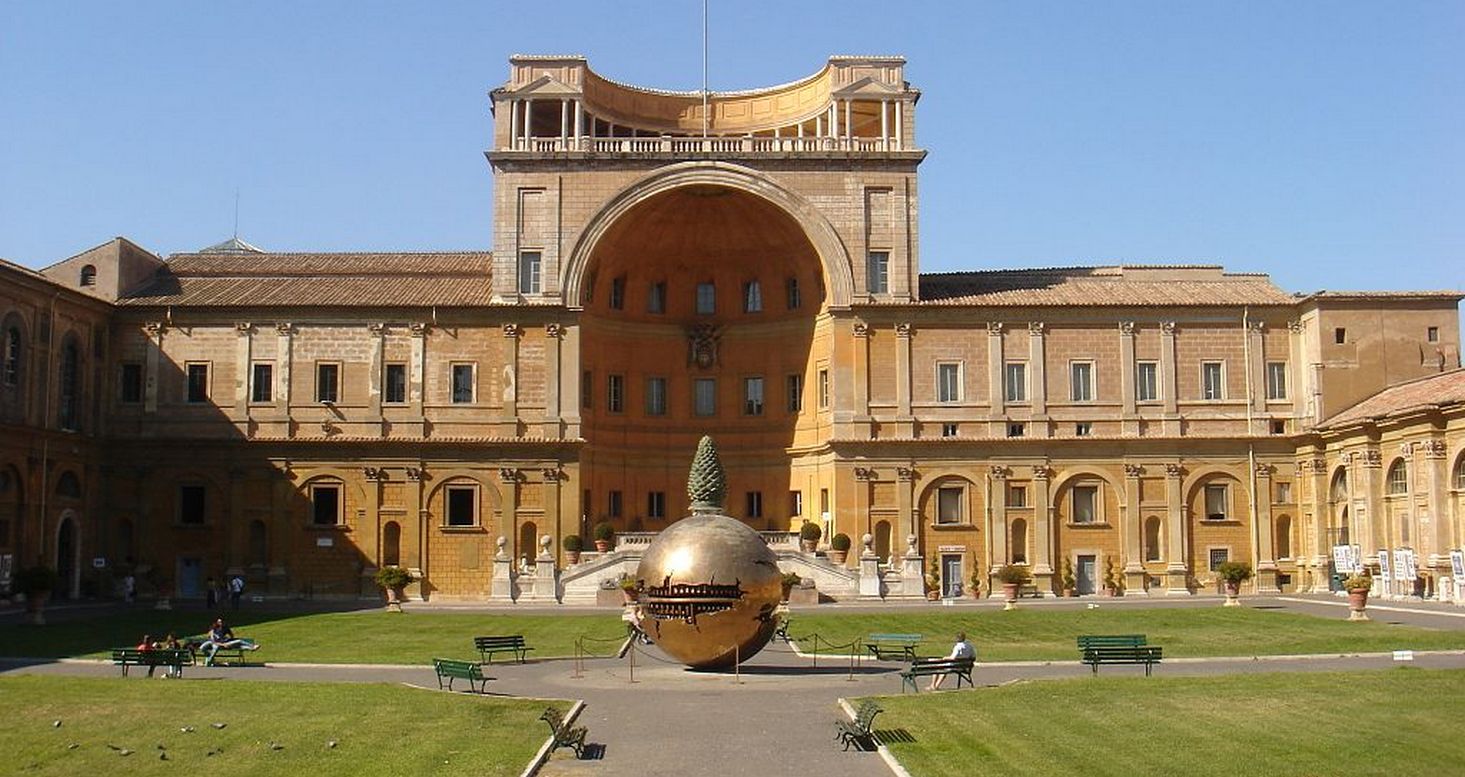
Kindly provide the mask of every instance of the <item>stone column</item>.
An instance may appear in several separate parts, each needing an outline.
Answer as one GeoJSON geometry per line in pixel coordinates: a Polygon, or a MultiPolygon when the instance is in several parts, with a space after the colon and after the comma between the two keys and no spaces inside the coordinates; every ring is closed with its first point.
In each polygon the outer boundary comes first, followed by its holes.
{"type": "Polygon", "coordinates": [[[510,603],[514,602],[513,577],[514,564],[506,548],[507,540],[505,536],[499,535],[496,540],[496,550],[493,562],[493,568],[491,585],[490,600],[495,602],[510,603]]]}
{"type": "Polygon", "coordinates": [[[1327,528],[1330,517],[1328,464],[1325,458],[1319,457],[1303,460],[1299,466],[1299,472],[1309,475],[1310,494],[1312,505],[1310,520],[1312,543],[1308,550],[1312,555],[1313,578],[1311,593],[1327,593],[1329,589],[1329,566],[1331,559],[1331,547],[1327,542],[1327,528]]]}
{"type": "Polygon", "coordinates": [[[1188,583],[1189,571],[1186,562],[1186,544],[1188,532],[1186,509],[1184,502],[1183,485],[1184,470],[1179,463],[1166,464],[1167,526],[1167,548],[1166,595],[1191,594],[1188,583]]]}
{"type": "Polygon", "coordinates": [[[918,539],[917,534],[913,533],[906,536],[907,549],[901,561],[901,598],[923,599],[925,578],[924,559],[917,547],[918,539]]]}
{"type": "Polygon", "coordinates": [[[1388,539],[1384,530],[1387,525],[1384,513],[1384,476],[1382,454],[1376,447],[1371,447],[1362,452],[1363,469],[1358,480],[1364,491],[1367,507],[1361,523],[1361,537],[1357,542],[1362,545],[1361,554],[1370,563],[1376,563],[1378,551],[1389,548],[1388,539]]]}
{"type": "MultiPolygon", "coordinates": [[[[854,433],[860,437],[868,437],[870,433],[869,384],[869,327],[862,321],[854,321],[851,327],[853,355],[849,384],[851,392],[851,401],[845,416],[858,426],[854,433]]],[[[836,385],[834,389],[837,396],[843,393],[836,385]]]]}
{"type": "Polygon", "coordinates": [[[873,534],[865,533],[862,538],[862,549],[860,557],[860,567],[859,590],[861,599],[882,598],[883,590],[878,558],[873,549],[873,534]]]}
{"type": "Polygon", "coordinates": [[[147,338],[145,361],[144,412],[149,414],[157,412],[159,391],[158,384],[162,342],[166,326],[161,322],[148,322],[144,326],[147,338]]]}
{"type": "Polygon", "coordinates": [[[891,542],[892,548],[891,555],[894,556],[896,552],[894,547],[897,538],[916,533],[917,528],[914,507],[914,492],[916,473],[914,469],[907,467],[901,467],[896,469],[897,477],[897,496],[898,516],[897,523],[892,532],[891,542]]]}
{"type": "Polygon", "coordinates": [[[1006,437],[1005,421],[1004,379],[1004,343],[1003,338],[1004,324],[1000,322],[987,322],[989,408],[989,437],[1006,437]]]}
{"type": "Polygon", "coordinates": [[[1450,503],[1450,474],[1446,442],[1442,439],[1430,439],[1421,444],[1423,456],[1419,466],[1426,467],[1427,511],[1418,511],[1420,535],[1429,537],[1430,545],[1427,561],[1429,567],[1435,571],[1436,580],[1452,575],[1448,552],[1456,546],[1449,517],[1450,503]]]}
{"type": "Polygon", "coordinates": [[[990,465],[988,480],[989,491],[988,506],[989,513],[987,525],[989,553],[987,575],[987,596],[991,596],[995,585],[1000,585],[995,578],[996,571],[1010,560],[1010,530],[1007,509],[1007,481],[1011,474],[1011,468],[1000,465],[990,465]]]}
{"type": "MultiPolygon", "coordinates": [[[[517,384],[520,372],[519,367],[519,347],[522,330],[518,324],[509,323],[502,326],[503,336],[507,339],[502,390],[502,417],[504,422],[516,428],[518,424],[517,393],[517,384]]],[[[517,548],[512,548],[516,554],[521,551],[517,548]]],[[[511,539],[512,544],[517,539],[511,539]]]]}
{"type": "Polygon", "coordinates": [[[1247,434],[1267,434],[1267,420],[1263,415],[1266,411],[1266,401],[1264,337],[1265,325],[1263,321],[1248,321],[1247,329],[1244,335],[1247,339],[1247,346],[1249,357],[1248,371],[1250,375],[1251,384],[1248,388],[1253,416],[1253,428],[1248,429],[1247,434]],[[1261,426],[1262,432],[1257,431],[1257,424],[1261,426]]]}
{"type": "Polygon", "coordinates": [[[1123,570],[1126,596],[1148,594],[1145,585],[1146,572],[1143,563],[1141,497],[1141,478],[1145,470],[1141,465],[1125,463],[1124,468],[1125,475],[1124,488],[1124,503],[1121,509],[1121,516],[1124,564],[1123,570]]]}
{"type": "Polygon", "coordinates": [[[1050,596],[1053,589],[1054,571],[1052,565],[1054,534],[1053,520],[1056,514],[1051,501],[1051,483],[1052,469],[1046,464],[1032,466],[1032,480],[1034,495],[1034,547],[1036,559],[1032,567],[1032,572],[1039,596],[1050,596]]]}
{"type": "Polygon", "coordinates": [[[561,417],[563,411],[562,400],[562,340],[564,333],[564,327],[557,323],[550,323],[545,326],[545,408],[542,435],[549,439],[560,439],[563,429],[561,417]]]}
{"type": "Polygon", "coordinates": [[[291,322],[281,322],[276,324],[277,340],[275,367],[276,376],[275,405],[282,420],[288,420],[290,414],[293,356],[292,350],[294,326],[291,322]]]}
{"type": "Polygon", "coordinates": [[[539,551],[535,561],[534,589],[533,594],[536,602],[558,602],[558,571],[554,555],[551,549],[553,542],[552,536],[544,535],[539,538],[539,551]]]}
{"type": "Polygon", "coordinates": [[[1280,593],[1277,583],[1278,568],[1275,559],[1275,529],[1271,512],[1272,476],[1274,468],[1269,464],[1257,463],[1252,474],[1255,480],[1255,514],[1251,516],[1254,529],[1253,535],[1256,540],[1253,551],[1256,573],[1256,592],[1260,594],[1273,594],[1280,593]]]}
{"type": "Polygon", "coordinates": [[[410,360],[408,366],[408,399],[414,413],[418,436],[425,434],[426,419],[425,414],[426,399],[425,394],[425,377],[428,341],[431,329],[429,324],[422,322],[413,322],[409,326],[411,336],[410,347],[410,360]]]}
{"type": "Polygon", "coordinates": [[[228,509],[223,521],[226,527],[225,574],[229,576],[244,575],[245,571],[247,533],[247,524],[244,506],[246,493],[250,485],[247,480],[250,471],[239,467],[231,467],[228,472],[229,477],[228,492],[228,509]]]}
{"type": "Polygon", "coordinates": [[[1044,322],[1030,322],[1028,326],[1029,336],[1029,382],[1031,391],[1029,395],[1032,417],[1030,436],[1049,437],[1051,432],[1047,412],[1046,353],[1045,342],[1046,326],[1044,322]]]}
{"type": "Polygon", "coordinates": [[[381,559],[380,542],[382,527],[380,515],[382,482],[388,479],[385,469],[374,467],[362,467],[362,471],[365,500],[362,519],[356,529],[357,534],[355,541],[365,561],[362,565],[360,587],[362,596],[374,596],[378,589],[374,580],[375,573],[380,566],[381,559]]]}
{"type": "Polygon", "coordinates": [[[378,425],[379,430],[384,432],[382,409],[384,370],[384,341],[387,327],[382,323],[371,323],[367,328],[371,337],[368,380],[368,414],[378,425]]]}
{"type": "Polygon", "coordinates": [[[1161,329],[1160,372],[1160,391],[1163,404],[1163,433],[1168,436],[1175,436],[1180,434],[1180,421],[1178,413],[1176,346],[1176,325],[1174,321],[1163,321],[1160,325],[1161,329]]]}
{"type": "Polygon", "coordinates": [[[432,525],[430,513],[426,509],[424,483],[426,472],[420,467],[409,466],[405,470],[406,482],[403,497],[403,505],[407,516],[416,516],[417,541],[414,548],[404,548],[401,556],[402,564],[417,581],[413,585],[417,587],[416,596],[420,599],[425,599],[424,593],[428,587],[424,577],[429,571],[430,558],[429,541],[430,534],[437,528],[432,525]]]}
{"type": "Polygon", "coordinates": [[[517,508],[519,498],[518,487],[520,476],[519,469],[506,467],[497,470],[501,487],[501,501],[502,527],[509,540],[508,547],[511,559],[516,562],[522,556],[534,557],[535,548],[519,548],[517,508]]]}
{"type": "Polygon", "coordinates": [[[870,484],[878,477],[874,470],[857,466],[852,472],[855,480],[856,504],[856,523],[857,531],[863,535],[869,535],[873,530],[870,520],[870,484]]]}
{"type": "Polygon", "coordinates": [[[561,496],[561,483],[564,475],[557,466],[541,468],[543,510],[544,510],[542,523],[552,540],[555,557],[558,558],[563,549],[562,543],[564,535],[574,532],[575,527],[562,525],[561,496]]]}
{"type": "Polygon", "coordinates": [[[571,325],[564,328],[564,336],[562,340],[561,355],[564,366],[561,376],[563,390],[561,409],[563,436],[569,439],[578,439],[581,433],[581,420],[580,411],[582,406],[580,364],[580,327],[571,325]]]}
{"type": "Polygon", "coordinates": [[[253,324],[249,322],[235,322],[235,328],[237,336],[234,408],[234,419],[237,428],[243,431],[247,426],[246,422],[249,417],[249,395],[251,375],[251,357],[253,324]]]}
{"type": "Polygon", "coordinates": [[[911,323],[896,323],[894,330],[896,339],[896,397],[897,405],[896,436],[908,438],[913,437],[915,432],[915,420],[912,414],[912,333],[911,323]]]}
{"type": "Polygon", "coordinates": [[[1135,350],[1135,321],[1130,321],[1119,321],[1120,345],[1121,411],[1122,431],[1125,436],[1137,436],[1140,430],[1137,408],[1137,364],[1135,350]]]}
{"type": "Polygon", "coordinates": [[[1303,326],[1300,320],[1290,320],[1287,324],[1289,335],[1289,352],[1287,372],[1288,389],[1292,404],[1292,414],[1296,424],[1305,418],[1307,389],[1302,378],[1306,375],[1303,345],[1303,326]]]}

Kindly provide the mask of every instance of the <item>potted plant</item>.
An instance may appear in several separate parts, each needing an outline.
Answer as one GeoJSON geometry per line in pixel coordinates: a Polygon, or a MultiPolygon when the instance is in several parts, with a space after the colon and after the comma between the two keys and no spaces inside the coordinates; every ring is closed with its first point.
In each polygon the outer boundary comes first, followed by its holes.
{"type": "Polygon", "coordinates": [[[382,588],[386,595],[387,607],[388,612],[402,612],[401,603],[404,597],[403,589],[415,580],[406,569],[399,566],[389,565],[381,568],[375,573],[374,578],[377,585],[382,588]]]}
{"type": "Polygon", "coordinates": [[[1119,596],[1122,589],[1122,581],[1113,558],[1112,556],[1106,560],[1104,580],[1105,591],[1107,596],[1119,596]]]}
{"type": "Polygon", "coordinates": [[[1348,593],[1350,614],[1349,621],[1364,621],[1369,620],[1365,612],[1368,598],[1372,584],[1372,579],[1366,570],[1354,574],[1344,580],[1343,585],[1348,593]]]}
{"type": "Polygon", "coordinates": [[[640,589],[640,582],[629,574],[623,573],[619,579],[618,584],[623,596],[625,603],[630,604],[638,601],[640,589]]]}
{"type": "Polygon", "coordinates": [[[1253,573],[1249,564],[1242,562],[1228,562],[1219,565],[1216,571],[1219,577],[1224,581],[1226,596],[1225,606],[1229,607],[1240,606],[1239,593],[1241,583],[1251,578],[1253,573]]]}
{"type": "Polygon", "coordinates": [[[847,535],[843,533],[836,533],[831,540],[831,548],[828,552],[829,560],[833,563],[840,565],[844,565],[847,560],[847,555],[852,543],[851,538],[847,535]]]}
{"type": "Polygon", "coordinates": [[[1073,597],[1077,595],[1076,588],[1076,579],[1074,573],[1072,562],[1069,558],[1064,558],[1062,564],[1060,579],[1060,583],[1063,597],[1073,597]]]}
{"type": "Polygon", "coordinates": [[[799,584],[802,579],[799,575],[793,572],[783,572],[781,581],[782,591],[782,602],[787,604],[789,600],[793,587],[799,584]]]}
{"type": "Polygon", "coordinates": [[[1002,584],[1004,598],[1006,602],[1005,609],[1014,609],[1020,587],[1030,581],[1031,577],[1026,567],[1010,564],[1006,564],[998,570],[996,577],[1002,584]]]}
{"type": "Polygon", "coordinates": [[[807,553],[811,553],[815,552],[819,541],[822,536],[822,530],[816,523],[805,521],[799,529],[801,549],[807,553]]]}
{"type": "Polygon", "coordinates": [[[935,601],[941,599],[941,581],[939,561],[933,557],[928,571],[925,577],[925,592],[928,600],[935,601]]]}
{"type": "Polygon", "coordinates": [[[609,551],[613,543],[615,535],[615,531],[613,525],[608,521],[602,520],[595,525],[593,529],[593,539],[597,552],[605,553],[609,551]]]}
{"type": "Polygon", "coordinates": [[[27,612],[32,623],[36,625],[44,625],[44,606],[58,582],[56,573],[44,564],[20,569],[14,574],[11,585],[14,591],[25,595],[27,612]]]}
{"type": "Polygon", "coordinates": [[[970,585],[968,591],[971,597],[975,599],[980,597],[982,582],[980,571],[974,568],[969,580],[970,585]]]}
{"type": "Polygon", "coordinates": [[[576,534],[569,534],[563,538],[562,543],[566,556],[567,563],[572,564],[578,564],[583,550],[583,542],[580,536],[576,534]]]}

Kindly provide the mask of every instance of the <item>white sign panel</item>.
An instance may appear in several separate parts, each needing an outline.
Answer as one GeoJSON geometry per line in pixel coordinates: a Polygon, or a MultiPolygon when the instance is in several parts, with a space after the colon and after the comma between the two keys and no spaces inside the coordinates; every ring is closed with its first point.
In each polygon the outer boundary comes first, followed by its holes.
{"type": "Polygon", "coordinates": [[[1413,580],[1412,576],[1407,574],[1409,563],[1409,551],[1401,549],[1393,552],[1394,570],[1394,580],[1399,581],[1413,580]]]}
{"type": "Polygon", "coordinates": [[[967,546],[961,545],[940,545],[938,548],[938,552],[947,553],[960,553],[965,552],[967,546]]]}
{"type": "Polygon", "coordinates": [[[1458,581],[1465,577],[1465,551],[1457,549],[1450,551],[1450,558],[1452,567],[1453,577],[1458,581]]]}
{"type": "Polygon", "coordinates": [[[107,563],[105,557],[94,557],[92,560],[92,564],[93,568],[98,569],[102,569],[106,567],[107,563]]]}
{"type": "Polygon", "coordinates": [[[316,540],[317,547],[332,547],[334,544],[334,539],[331,537],[318,537],[316,540]]]}
{"type": "Polygon", "coordinates": [[[1412,582],[1416,580],[1418,576],[1417,566],[1415,552],[1411,549],[1404,549],[1404,563],[1403,567],[1405,574],[1404,580],[1412,582]]]}
{"type": "Polygon", "coordinates": [[[1333,559],[1336,572],[1342,574],[1349,574],[1353,572],[1350,548],[1345,545],[1335,545],[1333,548],[1333,559]]]}
{"type": "Polygon", "coordinates": [[[1364,571],[1362,560],[1361,547],[1358,545],[1351,545],[1350,549],[1351,567],[1354,572],[1360,572],[1364,571]]]}
{"type": "Polygon", "coordinates": [[[1386,581],[1390,579],[1390,556],[1388,550],[1381,550],[1378,557],[1379,571],[1380,579],[1386,581]]]}

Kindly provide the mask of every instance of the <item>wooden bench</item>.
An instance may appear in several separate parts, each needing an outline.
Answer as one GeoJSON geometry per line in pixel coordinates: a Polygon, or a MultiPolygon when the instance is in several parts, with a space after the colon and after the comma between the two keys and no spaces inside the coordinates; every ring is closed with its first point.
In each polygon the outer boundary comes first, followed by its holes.
{"type": "Polygon", "coordinates": [[[176,675],[181,676],[182,668],[185,664],[191,665],[194,659],[187,649],[164,649],[142,650],[134,648],[119,648],[111,650],[111,658],[113,663],[122,667],[122,674],[127,677],[130,666],[145,666],[151,670],[160,666],[169,667],[176,675]]]}
{"type": "Polygon", "coordinates": [[[569,747],[575,752],[577,759],[582,759],[585,745],[585,738],[588,732],[587,727],[568,727],[565,722],[563,714],[558,710],[552,707],[546,709],[540,718],[548,724],[552,733],[552,742],[551,753],[562,747],[569,747]]]}
{"type": "Polygon", "coordinates": [[[774,637],[779,639],[788,644],[791,640],[789,634],[789,629],[791,618],[785,616],[779,620],[774,632],[774,637]]]}
{"type": "Polygon", "coordinates": [[[920,692],[915,678],[949,674],[957,677],[957,688],[960,688],[963,680],[970,686],[974,686],[972,672],[975,662],[975,657],[962,658],[918,659],[906,670],[901,673],[902,681],[902,694],[908,686],[915,692],[920,692]]]}
{"type": "Polygon", "coordinates": [[[903,660],[911,661],[915,660],[915,650],[923,636],[919,634],[870,634],[863,640],[869,653],[879,660],[903,660]]]}
{"type": "Polygon", "coordinates": [[[480,693],[486,692],[487,681],[495,678],[483,676],[480,664],[469,661],[433,658],[434,666],[437,676],[440,690],[445,689],[451,691],[454,679],[468,680],[471,692],[480,693]],[[446,686],[443,684],[446,678],[446,686]]]}
{"type": "Polygon", "coordinates": [[[1142,645],[1134,646],[1097,646],[1084,649],[1082,663],[1090,665],[1096,675],[1100,664],[1139,664],[1144,666],[1146,677],[1151,675],[1153,665],[1160,663],[1162,658],[1162,650],[1160,646],[1142,645]]]}
{"type": "Polygon", "coordinates": [[[475,649],[479,651],[482,663],[491,663],[493,655],[500,652],[510,653],[516,657],[519,663],[524,663],[526,659],[526,652],[533,649],[526,646],[524,637],[520,635],[509,635],[507,636],[480,636],[474,638],[475,649]]]}
{"type": "Polygon", "coordinates": [[[1132,635],[1081,635],[1076,638],[1077,646],[1080,652],[1092,647],[1139,647],[1147,644],[1147,639],[1145,635],[1132,635]]]}
{"type": "Polygon", "coordinates": [[[854,721],[840,719],[836,721],[836,739],[844,743],[846,752],[852,744],[862,750],[875,750],[875,745],[872,724],[876,715],[883,711],[882,707],[872,700],[865,700],[860,704],[854,721]]]}

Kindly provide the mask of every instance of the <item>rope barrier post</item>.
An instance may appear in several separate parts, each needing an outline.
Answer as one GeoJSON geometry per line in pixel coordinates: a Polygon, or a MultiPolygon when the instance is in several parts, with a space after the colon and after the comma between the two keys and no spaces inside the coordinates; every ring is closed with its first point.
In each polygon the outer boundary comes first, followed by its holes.
{"type": "Polygon", "coordinates": [[[633,641],[629,653],[629,662],[630,670],[629,683],[635,683],[636,681],[634,677],[635,661],[635,655],[637,651],[636,646],[633,641]]]}
{"type": "Polygon", "coordinates": [[[854,675],[854,671],[858,655],[856,648],[858,644],[857,640],[850,643],[849,672],[847,678],[847,682],[852,682],[855,680],[854,675]]]}
{"type": "Polygon", "coordinates": [[[575,654],[573,666],[574,670],[572,675],[573,679],[580,679],[582,669],[581,658],[583,647],[583,637],[578,637],[575,642],[575,654]]]}
{"type": "Polygon", "coordinates": [[[742,684],[740,677],[740,645],[735,644],[735,684],[742,684]]]}
{"type": "Polygon", "coordinates": [[[819,646],[819,636],[816,632],[813,636],[814,651],[813,654],[813,666],[816,670],[818,666],[819,646]]]}

